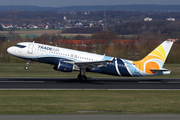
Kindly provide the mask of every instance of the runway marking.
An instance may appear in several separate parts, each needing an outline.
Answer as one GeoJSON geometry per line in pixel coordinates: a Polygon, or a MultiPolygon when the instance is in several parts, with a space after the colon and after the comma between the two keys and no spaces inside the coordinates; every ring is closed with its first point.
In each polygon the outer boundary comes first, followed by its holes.
{"type": "Polygon", "coordinates": [[[156,83],[157,85],[157,83],[161,84],[162,83],[175,84],[180,84],[180,82],[174,81],[175,82],[171,81],[167,82],[159,81],[138,81],[138,83],[142,84],[140,83],[145,84],[152,84],[156,83]]]}
{"type": "Polygon", "coordinates": [[[163,83],[161,82],[157,82],[151,81],[153,82],[149,81],[138,81],[138,83],[142,83],[145,84],[143,83],[148,84],[150,84],[153,83],[151,84],[156,83],[163,83]]]}
{"type": "Polygon", "coordinates": [[[44,83],[44,81],[0,81],[0,83],[44,83]]]}

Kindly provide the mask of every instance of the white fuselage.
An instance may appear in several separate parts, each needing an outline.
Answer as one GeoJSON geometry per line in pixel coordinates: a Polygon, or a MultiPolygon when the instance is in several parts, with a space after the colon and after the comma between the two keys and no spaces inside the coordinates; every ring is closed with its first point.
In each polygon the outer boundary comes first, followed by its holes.
{"type": "Polygon", "coordinates": [[[78,62],[78,61],[85,62],[108,60],[110,60],[114,57],[110,57],[102,55],[101,55],[85,52],[74,50],[58,47],[47,45],[36,43],[27,42],[23,42],[16,45],[18,45],[26,46],[27,47],[23,48],[15,46],[10,47],[7,51],[12,55],[18,57],[26,59],[35,59],[42,58],[53,57],[70,60],[78,62]]]}
{"type": "Polygon", "coordinates": [[[119,76],[146,76],[155,75],[170,74],[170,71],[166,69],[160,68],[162,67],[164,63],[163,59],[160,59],[161,56],[169,53],[171,47],[173,43],[168,41],[165,41],[158,47],[152,52],[143,59],[139,61],[134,61],[118,58],[102,55],[75,50],[58,47],[47,45],[31,42],[22,42],[17,44],[17,45],[10,47],[7,49],[8,53],[14,56],[24,59],[51,64],[54,65],[54,70],[56,70],[66,72],[73,72],[71,71],[76,70],[83,71],[85,74],[85,71],[94,72],[119,76]],[[161,54],[158,53],[160,52],[161,54]]]}

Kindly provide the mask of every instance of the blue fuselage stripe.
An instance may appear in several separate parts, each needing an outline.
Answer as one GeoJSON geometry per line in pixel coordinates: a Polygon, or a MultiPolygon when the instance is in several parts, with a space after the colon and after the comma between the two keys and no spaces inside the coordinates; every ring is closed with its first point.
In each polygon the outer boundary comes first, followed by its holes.
{"type": "Polygon", "coordinates": [[[127,69],[128,65],[127,67],[125,64],[121,59],[117,58],[118,69],[119,69],[121,75],[124,76],[131,76],[127,69]]]}

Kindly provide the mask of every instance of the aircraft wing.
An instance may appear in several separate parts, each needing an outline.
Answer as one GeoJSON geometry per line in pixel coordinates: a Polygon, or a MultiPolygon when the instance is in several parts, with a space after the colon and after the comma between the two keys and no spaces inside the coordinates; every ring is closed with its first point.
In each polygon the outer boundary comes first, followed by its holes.
{"type": "Polygon", "coordinates": [[[67,61],[63,61],[69,63],[74,64],[79,68],[87,68],[92,69],[94,67],[99,67],[106,66],[109,62],[113,62],[111,60],[108,60],[104,61],[99,61],[85,62],[75,62],[67,61]]]}

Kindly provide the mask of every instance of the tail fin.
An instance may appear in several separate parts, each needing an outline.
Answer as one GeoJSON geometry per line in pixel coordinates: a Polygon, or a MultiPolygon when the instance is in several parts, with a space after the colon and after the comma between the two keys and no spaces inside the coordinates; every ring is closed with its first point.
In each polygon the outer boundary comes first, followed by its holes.
{"type": "Polygon", "coordinates": [[[133,63],[137,66],[136,67],[138,66],[141,71],[143,71],[147,73],[153,74],[152,70],[151,72],[152,69],[156,70],[160,70],[163,66],[169,53],[174,41],[177,41],[174,39],[169,39],[165,41],[156,48],[144,58],[141,60],[133,63]]]}
{"type": "Polygon", "coordinates": [[[164,41],[161,45],[160,45],[156,48],[149,54],[143,59],[140,61],[143,61],[143,63],[149,62],[147,63],[151,62],[154,62],[158,64],[160,68],[162,68],[165,62],[168,55],[173,44],[173,42],[169,40],[164,41]]]}

